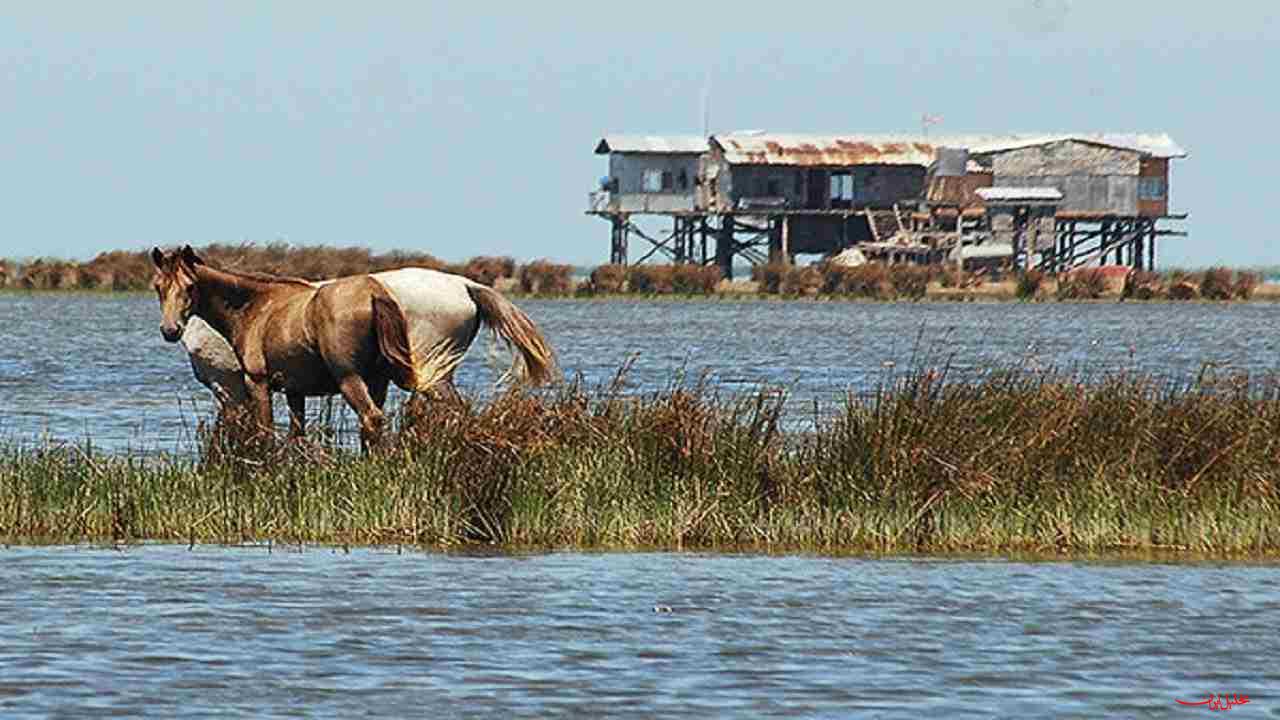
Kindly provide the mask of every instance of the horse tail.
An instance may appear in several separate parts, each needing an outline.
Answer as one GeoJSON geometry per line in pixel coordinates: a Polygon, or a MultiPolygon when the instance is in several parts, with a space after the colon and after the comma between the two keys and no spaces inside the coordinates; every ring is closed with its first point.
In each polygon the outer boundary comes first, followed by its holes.
{"type": "Polygon", "coordinates": [[[379,352],[389,365],[391,380],[404,390],[412,392],[425,392],[449,376],[462,360],[462,353],[456,351],[447,339],[430,348],[420,349],[412,347],[408,321],[399,302],[387,287],[375,278],[370,277],[372,301],[373,324],[377,338],[379,352]]]}
{"type": "Polygon", "coordinates": [[[518,354],[513,370],[518,372],[519,360],[523,360],[524,376],[535,385],[550,381],[555,374],[556,364],[554,352],[540,330],[527,315],[494,289],[477,283],[467,283],[467,290],[477,307],[480,320],[511,345],[518,354]]]}

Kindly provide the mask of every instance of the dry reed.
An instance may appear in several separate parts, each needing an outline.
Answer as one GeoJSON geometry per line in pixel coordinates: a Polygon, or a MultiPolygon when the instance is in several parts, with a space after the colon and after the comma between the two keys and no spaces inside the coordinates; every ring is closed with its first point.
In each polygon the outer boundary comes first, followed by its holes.
{"type": "Polygon", "coordinates": [[[70,446],[0,448],[0,534],[12,541],[60,542],[157,540],[195,542],[266,540],[346,543],[410,543],[441,547],[480,542],[516,547],[702,548],[822,551],[965,551],[1079,553],[1133,550],[1265,555],[1280,551],[1274,519],[1280,507],[1280,393],[1272,378],[1206,378],[1185,387],[1122,374],[1084,385],[1075,378],[1009,370],[972,384],[948,383],[943,372],[925,370],[905,375],[867,397],[850,396],[841,410],[808,431],[786,432],[785,396],[774,391],[727,399],[705,384],[680,384],[643,396],[624,396],[621,382],[590,392],[575,384],[541,394],[510,391],[485,404],[439,400],[406,410],[388,447],[368,457],[314,442],[259,446],[225,444],[199,458],[109,456],[70,446]]]}

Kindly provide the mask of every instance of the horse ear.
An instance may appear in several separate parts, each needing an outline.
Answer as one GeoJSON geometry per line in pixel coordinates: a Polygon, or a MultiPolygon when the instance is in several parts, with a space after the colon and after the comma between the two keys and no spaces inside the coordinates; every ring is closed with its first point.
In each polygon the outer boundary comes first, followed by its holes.
{"type": "Polygon", "coordinates": [[[200,265],[204,264],[203,260],[199,257],[190,245],[184,245],[181,252],[182,259],[188,264],[192,266],[200,265]]]}
{"type": "Polygon", "coordinates": [[[164,253],[159,247],[153,247],[150,256],[155,266],[159,268],[163,266],[164,258],[164,253]]]}

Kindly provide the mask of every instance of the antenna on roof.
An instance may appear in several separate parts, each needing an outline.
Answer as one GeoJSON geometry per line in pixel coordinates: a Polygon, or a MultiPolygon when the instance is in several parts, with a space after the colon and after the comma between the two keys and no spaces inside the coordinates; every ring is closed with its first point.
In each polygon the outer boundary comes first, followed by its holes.
{"type": "Polygon", "coordinates": [[[704,139],[710,136],[709,132],[711,105],[711,71],[709,67],[705,73],[702,97],[702,135],[704,139]]]}

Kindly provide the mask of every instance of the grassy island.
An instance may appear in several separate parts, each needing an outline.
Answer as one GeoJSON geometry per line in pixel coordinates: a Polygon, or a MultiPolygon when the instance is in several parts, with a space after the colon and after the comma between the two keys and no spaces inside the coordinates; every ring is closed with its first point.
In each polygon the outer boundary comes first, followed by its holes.
{"type": "Polygon", "coordinates": [[[0,450],[0,537],[12,542],[137,542],[238,543],[248,541],[415,545],[443,548],[482,544],[514,549],[696,549],[822,552],[979,552],[1069,554],[1160,552],[1263,556],[1280,554],[1280,385],[1271,378],[1236,378],[1178,386],[1124,374],[1085,384],[1071,377],[1009,371],[969,384],[947,382],[944,371],[921,370],[811,419],[789,417],[780,391],[725,397],[707,385],[682,383],[658,393],[627,397],[615,386],[590,391],[573,384],[542,393],[511,391],[485,403],[409,403],[383,449],[367,457],[322,440],[254,443],[221,426],[206,435],[201,453],[193,457],[104,455],[78,446],[12,445],[0,450]]]}

